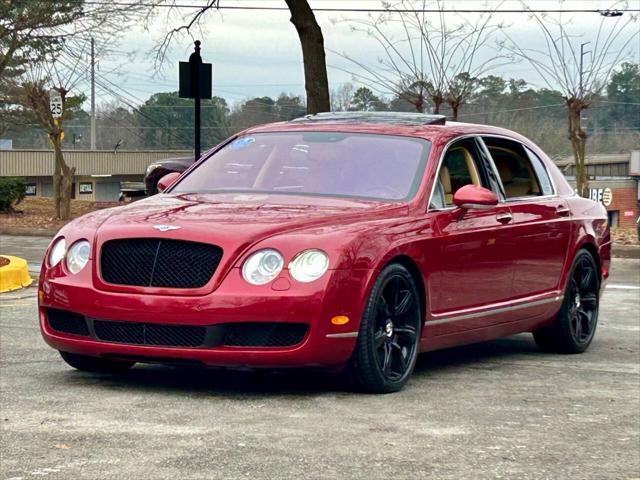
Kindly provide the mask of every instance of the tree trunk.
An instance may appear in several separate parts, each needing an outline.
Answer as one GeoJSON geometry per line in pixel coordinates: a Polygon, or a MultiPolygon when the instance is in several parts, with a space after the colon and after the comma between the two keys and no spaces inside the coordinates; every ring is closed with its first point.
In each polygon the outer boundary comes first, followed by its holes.
{"type": "Polygon", "coordinates": [[[424,112],[424,98],[422,94],[418,94],[413,102],[417,112],[422,113],[424,112]]]}
{"type": "Polygon", "coordinates": [[[307,0],[285,0],[291,13],[290,21],[295,27],[298,33],[302,49],[305,77],[305,86],[307,98],[307,113],[312,114],[330,111],[330,102],[323,36],[321,29],[307,0]]]}
{"type": "Polygon", "coordinates": [[[54,176],[53,180],[54,198],[54,202],[56,218],[66,220],[70,218],[71,214],[71,198],[73,182],[75,172],[75,168],[71,168],[65,163],[61,147],[61,143],[60,134],[50,136],[54,148],[55,162],[54,176]]]}
{"type": "Polygon", "coordinates": [[[452,111],[452,121],[458,121],[458,115],[460,104],[459,102],[451,102],[450,104],[452,111]]]}
{"type": "Polygon", "coordinates": [[[575,170],[576,190],[579,195],[583,197],[588,197],[588,182],[585,163],[585,155],[587,134],[581,127],[581,112],[585,107],[583,103],[578,100],[572,99],[567,100],[569,127],[569,137],[572,147],[575,165],[575,170]]]}
{"type": "Polygon", "coordinates": [[[440,114],[440,110],[442,102],[442,99],[440,99],[434,98],[433,101],[434,103],[433,114],[440,114]]]}

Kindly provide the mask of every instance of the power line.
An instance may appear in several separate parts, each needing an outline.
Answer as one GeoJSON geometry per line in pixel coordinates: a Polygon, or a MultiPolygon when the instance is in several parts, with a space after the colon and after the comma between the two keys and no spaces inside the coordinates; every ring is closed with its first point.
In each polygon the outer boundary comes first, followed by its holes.
{"type": "MultiPolygon", "coordinates": [[[[436,8],[410,8],[395,9],[373,8],[317,7],[311,9],[316,12],[351,13],[528,13],[596,13],[606,16],[619,16],[626,12],[632,13],[640,11],[640,9],[627,8],[621,9],[587,9],[583,8],[575,9],[501,9],[479,8],[470,9],[436,8]]],[[[110,2],[90,0],[89,1],[75,0],[86,5],[121,7],[148,7],[153,8],[222,10],[269,11],[289,11],[288,7],[268,6],[239,6],[225,5],[213,6],[190,4],[165,4],[130,2],[110,2]]]]}

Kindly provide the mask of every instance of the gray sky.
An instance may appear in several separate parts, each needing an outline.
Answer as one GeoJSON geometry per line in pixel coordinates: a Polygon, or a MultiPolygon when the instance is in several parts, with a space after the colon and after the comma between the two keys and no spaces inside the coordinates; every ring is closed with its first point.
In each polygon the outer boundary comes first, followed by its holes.
{"type": "MultiPolygon", "coordinates": [[[[211,12],[205,17],[203,34],[193,32],[203,43],[202,54],[204,61],[213,63],[213,92],[231,103],[255,96],[276,96],[282,92],[304,95],[304,82],[301,51],[297,35],[286,11],[241,11],[225,10],[221,13],[211,12]]],[[[114,52],[103,54],[99,60],[99,74],[119,86],[118,92],[134,103],[140,103],[155,92],[177,90],[177,61],[187,59],[192,49],[192,40],[185,36],[177,39],[167,58],[163,75],[153,77],[153,62],[149,52],[167,29],[184,23],[176,12],[168,19],[165,12],[161,11],[146,31],[141,27],[132,30],[125,35],[116,49],[122,53],[135,54],[132,61],[114,52]]],[[[375,41],[363,34],[350,31],[349,24],[340,20],[346,15],[351,18],[366,16],[362,13],[341,14],[317,12],[316,16],[322,28],[327,49],[345,52],[367,65],[375,65],[382,51],[375,41]]],[[[542,46],[544,41],[539,29],[527,14],[498,14],[494,20],[509,24],[508,31],[517,41],[527,45],[542,46]]],[[[575,44],[595,40],[602,16],[591,13],[578,13],[564,16],[567,30],[575,34],[575,44]]],[[[561,2],[554,0],[530,0],[526,3],[532,8],[582,8],[605,9],[612,5],[612,1],[586,0],[568,0],[561,2]]],[[[334,67],[356,72],[358,68],[346,60],[332,53],[327,53],[327,59],[330,87],[334,88],[352,80],[352,76],[334,67]]],[[[496,69],[493,73],[506,77],[524,78],[535,86],[544,86],[540,78],[527,63],[512,63],[496,69]]],[[[331,7],[380,8],[380,2],[373,0],[311,0],[312,7],[331,7]]],[[[283,0],[222,0],[222,5],[259,5],[284,6],[283,0]]],[[[499,2],[469,1],[449,2],[448,6],[459,8],[482,8],[487,4],[496,8],[499,2]]],[[[98,104],[113,101],[113,96],[98,88],[98,104]]],[[[635,41],[631,49],[631,60],[638,62],[640,55],[640,45],[635,41]]],[[[520,8],[520,1],[503,1],[501,8],[520,8]]],[[[630,0],[629,8],[640,8],[640,0],[630,0]]],[[[182,3],[199,4],[203,0],[177,0],[182,3]]],[[[195,10],[181,9],[182,14],[187,15],[195,10]]]]}

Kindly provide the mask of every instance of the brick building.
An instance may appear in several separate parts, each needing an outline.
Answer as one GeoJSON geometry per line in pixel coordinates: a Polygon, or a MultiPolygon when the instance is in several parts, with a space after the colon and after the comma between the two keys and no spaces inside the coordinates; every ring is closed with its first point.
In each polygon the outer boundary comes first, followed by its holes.
{"type": "MultiPolygon", "coordinates": [[[[586,163],[590,196],[594,200],[604,204],[608,212],[611,227],[631,228],[636,226],[637,219],[640,215],[640,149],[626,154],[587,156],[586,163]]],[[[575,167],[573,163],[573,158],[555,161],[570,182],[575,185],[575,167]]]]}

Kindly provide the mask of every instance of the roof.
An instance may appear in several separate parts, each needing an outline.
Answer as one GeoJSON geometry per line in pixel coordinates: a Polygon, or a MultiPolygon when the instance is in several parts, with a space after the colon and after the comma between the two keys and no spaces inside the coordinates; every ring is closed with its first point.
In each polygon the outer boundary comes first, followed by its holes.
{"type": "MultiPolygon", "coordinates": [[[[528,142],[526,138],[512,131],[503,128],[486,125],[457,122],[447,122],[443,124],[428,124],[396,121],[398,113],[394,112],[381,112],[389,115],[377,116],[376,121],[368,121],[354,116],[348,121],[338,119],[339,115],[331,116],[327,115],[323,121],[293,121],[272,123],[251,127],[240,134],[248,134],[305,131],[345,132],[407,136],[422,138],[432,141],[437,139],[446,141],[451,138],[462,135],[483,134],[504,135],[521,141],[528,142]]],[[[345,112],[345,114],[352,114],[355,112],[345,112]]]]}
{"type": "MultiPolygon", "coordinates": [[[[585,158],[585,164],[619,164],[621,163],[626,164],[630,162],[631,156],[631,151],[626,153],[614,154],[601,154],[587,155],[585,158]]],[[[573,165],[575,161],[573,156],[569,156],[564,158],[554,159],[554,162],[559,166],[573,165]]]]}

